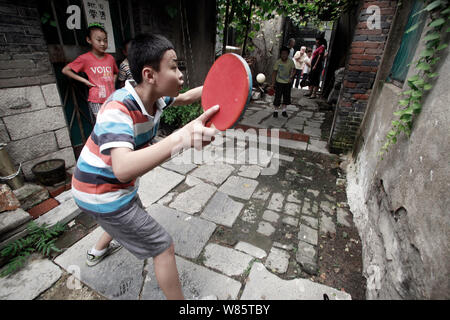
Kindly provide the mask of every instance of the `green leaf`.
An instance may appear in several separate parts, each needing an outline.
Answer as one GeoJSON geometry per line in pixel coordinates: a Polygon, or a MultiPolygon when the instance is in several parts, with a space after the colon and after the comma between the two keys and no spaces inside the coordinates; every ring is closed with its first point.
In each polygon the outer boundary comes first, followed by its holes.
{"type": "Polygon", "coordinates": [[[433,21],[429,24],[429,27],[435,27],[440,26],[445,23],[445,19],[441,18],[437,19],[433,21]]]}
{"type": "Polygon", "coordinates": [[[416,75],[412,77],[407,80],[409,82],[414,82],[418,80],[419,80],[419,75],[416,75]]]}
{"type": "Polygon", "coordinates": [[[433,33],[432,33],[428,35],[424,38],[424,42],[425,40],[426,42],[438,39],[440,39],[440,34],[436,32],[435,32],[433,33]]]}
{"type": "Polygon", "coordinates": [[[408,90],[400,93],[402,94],[400,95],[411,95],[413,92],[413,90],[408,90]]]}
{"type": "Polygon", "coordinates": [[[430,73],[426,75],[430,78],[438,77],[436,76],[440,75],[437,73],[430,73]]]}
{"type": "Polygon", "coordinates": [[[414,114],[418,114],[420,113],[422,109],[422,105],[418,103],[414,103],[416,104],[413,104],[412,109],[414,114]]]}
{"type": "Polygon", "coordinates": [[[430,65],[428,63],[422,62],[423,63],[419,63],[416,68],[419,70],[422,70],[427,71],[431,69],[430,65]]]}
{"type": "Polygon", "coordinates": [[[422,51],[420,55],[420,57],[431,57],[434,53],[435,51],[432,49],[427,49],[423,51],[422,51]]]}
{"type": "Polygon", "coordinates": [[[399,101],[399,104],[402,106],[407,106],[409,103],[409,99],[403,99],[399,101]]]}
{"type": "Polygon", "coordinates": [[[415,24],[406,31],[405,34],[407,34],[417,29],[421,22],[420,20],[419,22],[415,24]]]}
{"type": "Polygon", "coordinates": [[[414,91],[412,95],[414,98],[422,97],[422,92],[420,91],[414,91]]]}
{"type": "Polygon", "coordinates": [[[419,88],[420,88],[421,86],[422,88],[425,83],[423,79],[418,79],[420,80],[414,81],[414,85],[419,88]]]}
{"type": "Polygon", "coordinates": [[[424,90],[427,91],[431,89],[432,87],[432,85],[430,84],[425,84],[424,86],[424,90]]]}
{"type": "Polygon", "coordinates": [[[425,10],[430,11],[431,11],[438,7],[442,4],[442,0],[435,0],[426,7],[425,10]]]}
{"type": "MultiPolygon", "coordinates": [[[[412,119],[412,115],[410,114],[404,113],[406,114],[403,114],[400,118],[400,120],[406,121],[410,121],[412,119]]],[[[402,130],[403,132],[404,130],[401,126],[402,130]]]]}
{"type": "Polygon", "coordinates": [[[444,49],[448,47],[448,44],[443,44],[439,45],[436,49],[436,51],[439,51],[444,49]]]}

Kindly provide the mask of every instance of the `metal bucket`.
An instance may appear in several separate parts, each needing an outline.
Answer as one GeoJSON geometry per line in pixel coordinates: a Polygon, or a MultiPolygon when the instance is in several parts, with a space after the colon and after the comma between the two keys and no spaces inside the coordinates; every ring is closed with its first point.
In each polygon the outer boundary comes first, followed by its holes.
{"type": "Polygon", "coordinates": [[[16,170],[8,153],[6,149],[7,143],[0,143],[0,182],[5,182],[14,190],[21,188],[24,184],[22,176],[20,175],[21,165],[19,165],[19,169],[16,170]]]}

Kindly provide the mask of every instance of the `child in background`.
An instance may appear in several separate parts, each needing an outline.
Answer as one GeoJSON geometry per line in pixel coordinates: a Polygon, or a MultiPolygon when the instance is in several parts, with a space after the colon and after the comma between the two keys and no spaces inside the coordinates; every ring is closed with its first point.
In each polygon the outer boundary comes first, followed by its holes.
{"type": "Polygon", "coordinates": [[[275,109],[272,117],[278,117],[278,111],[281,102],[281,98],[283,98],[282,109],[282,113],[283,117],[288,117],[286,110],[286,105],[291,104],[291,92],[292,82],[295,72],[295,67],[294,63],[292,59],[288,59],[289,51],[288,47],[283,46],[280,51],[281,58],[277,60],[274,66],[272,76],[272,82],[271,87],[275,89],[274,107],[275,109]]]}
{"type": "Polygon", "coordinates": [[[304,64],[302,72],[302,79],[300,83],[300,88],[302,88],[308,86],[308,75],[310,71],[311,67],[311,60],[312,50],[311,48],[307,48],[306,51],[306,57],[303,62],[304,62],[304,64]]]}
{"type": "Polygon", "coordinates": [[[125,58],[121,63],[119,67],[119,72],[118,76],[119,86],[121,88],[125,85],[125,81],[128,80],[132,80],[132,76],[129,64],[128,58],[128,51],[131,40],[128,40],[124,42],[124,46],[122,50],[123,54],[124,54],[125,58]]]}
{"type": "Polygon", "coordinates": [[[68,64],[63,68],[62,73],[71,78],[81,82],[89,87],[88,105],[92,122],[95,123],[98,111],[103,103],[115,90],[115,83],[118,73],[118,69],[115,61],[113,57],[105,52],[108,46],[107,33],[101,25],[97,24],[92,24],[88,27],[86,40],[91,46],[91,51],[81,55],[72,62],[68,64]],[[88,78],[86,79],[77,74],[75,74],[81,71],[87,74],[88,78]]]}

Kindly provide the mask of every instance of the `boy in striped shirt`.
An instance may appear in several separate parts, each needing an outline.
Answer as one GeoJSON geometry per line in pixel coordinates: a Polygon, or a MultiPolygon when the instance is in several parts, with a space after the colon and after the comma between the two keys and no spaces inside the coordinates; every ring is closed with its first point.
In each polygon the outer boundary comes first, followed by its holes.
{"type": "Polygon", "coordinates": [[[160,118],[164,107],[189,104],[200,99],[203,87],[198,87],[183,94],[178,94],[183,84],[183,76],[178,68],[176,52],[170,41],[159,35],[146,34],[138,36],[133,40],[130,47],[129,58],[133,80],[127,80],[124,88],[115,91],[100,109],[95,126],[79,157],[72,181],[72,190],[75,201],[82,210],[92,215],[98,223],[105,231],[96,244],[87,254],[87,265],[92,266],[123,246],[139,259],[154,258],[155,273],[159,285],[168,299],[184,299],[176,266],[172,237],[145,211],[137,194],[138,178],[163,162],[176,152],[189,147],[202,145],[217,133],[217,129],[205,127],[206,121],[218,110],[218,106],[209,109],[199,117],[171,135],[155,144],[148,144],[156,134],[160,118]]]}

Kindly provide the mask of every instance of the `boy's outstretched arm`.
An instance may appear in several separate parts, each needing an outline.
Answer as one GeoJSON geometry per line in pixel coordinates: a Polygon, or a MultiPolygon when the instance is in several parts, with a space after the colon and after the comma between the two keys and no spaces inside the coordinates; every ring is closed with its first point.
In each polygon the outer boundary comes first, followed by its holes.
{"type": "Polygon", "coordinates": [[[195,88],[178,95],[175,100],[173,104],[173,106],[177,106],[188,105],[201,99],[202,92],[203,86],[200,86],[195,88]]]}
{"type": "Polygon", "coordinates": [[[276,79],[277,72],[275,69],[272,73],[272,78],[271,87],[274,87],[276,79]]]}
{"type": "Polygon", "coordinates": [[[91,82],[75,73],[67,64],[62,70],[62,73],[67,76],[73,79],[81,82],[89,87],[93,87],[96,85],[91,83],[91,82]]]}
{"type": "Polygon", "coordinates": [[[134,151],[129,148],[121,147],[111,149],[112,166],[114,174],[119,181],[125,183],[143,175],[157,166],[170,157],[183,149],[193,146],[197,149],[201,148],[205,141],[211,141],[213,136],[218,133],[218,129],[205,127],[205,124],[210,117],[220,109],[218,105],[207,110],[197,118],[159,142],[148,147],[134,151]]]}

